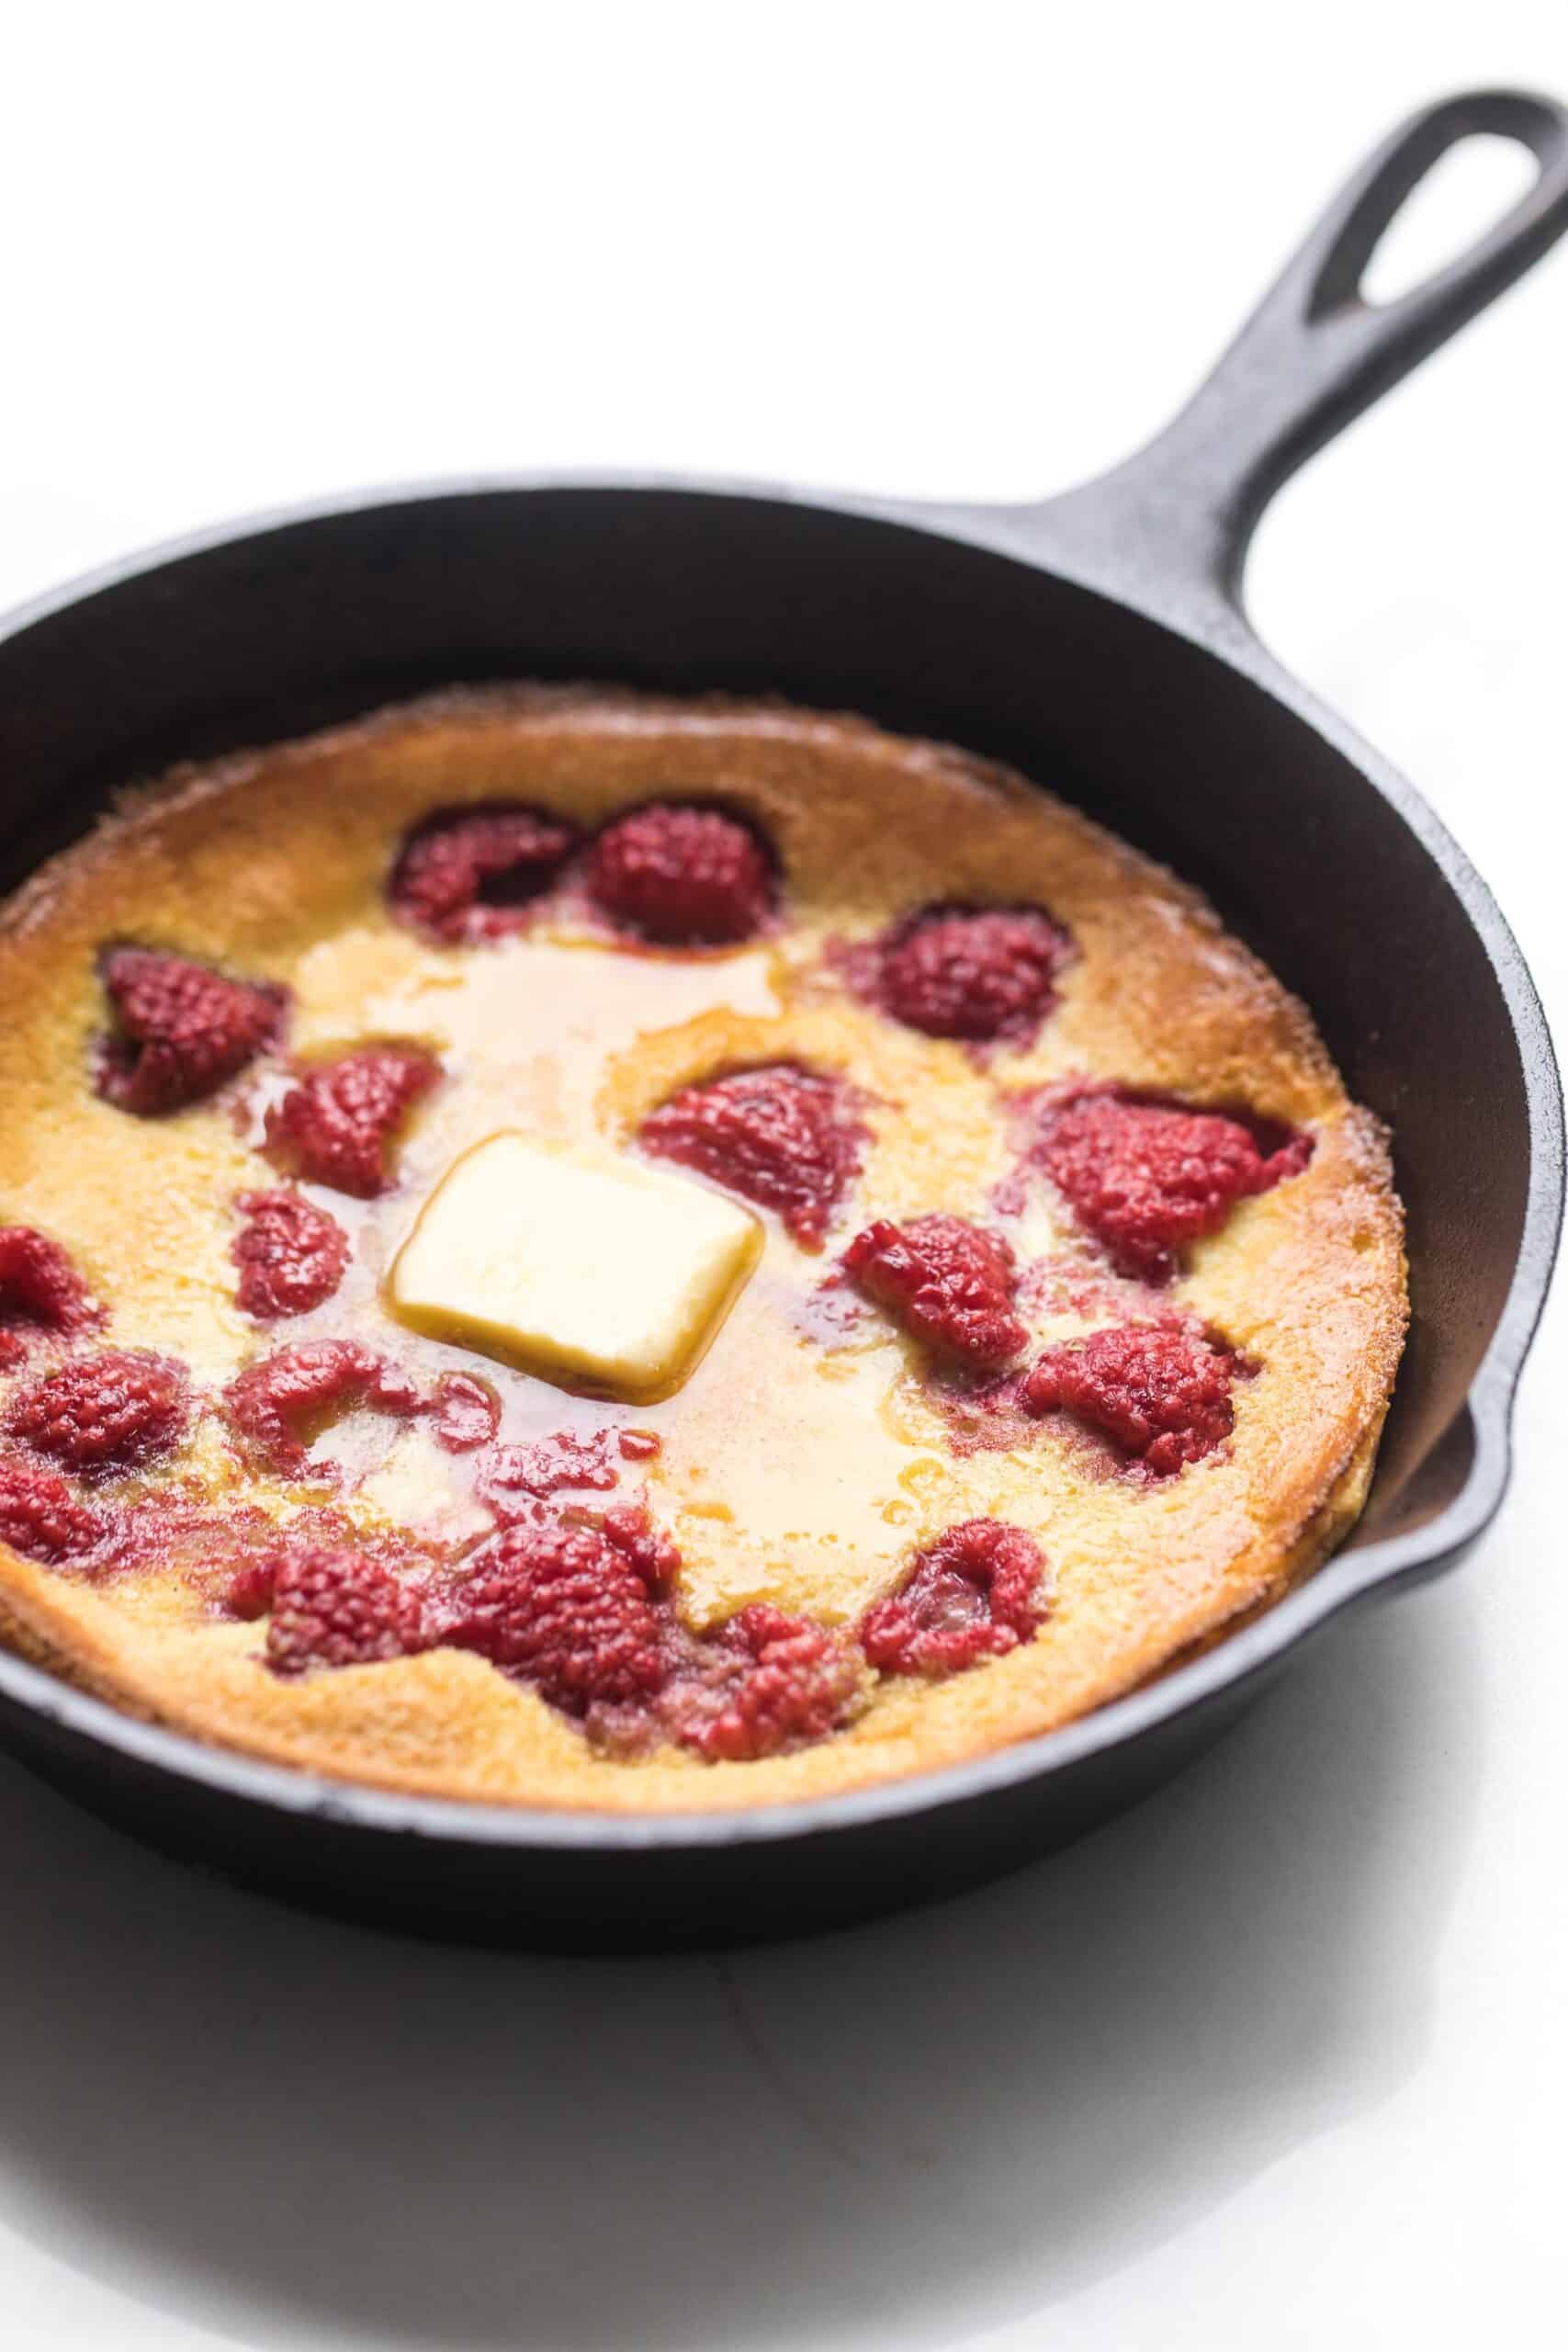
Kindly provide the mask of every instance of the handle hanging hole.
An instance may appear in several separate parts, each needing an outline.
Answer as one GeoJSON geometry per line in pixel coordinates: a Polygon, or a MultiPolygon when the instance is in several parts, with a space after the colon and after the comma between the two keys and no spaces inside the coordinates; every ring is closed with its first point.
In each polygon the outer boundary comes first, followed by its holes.
{"type": "Polygon", "coordinates": [[[1476,132],[1461,138],[1438,157],[1405,199],[1378,242],[1360,277],[1360,299],[1374,307],[1386,307],[1405,298],[1471,248],[1528,193],[1540,175],[1540,164],[1522,141],[1501,134],[1476,132]]]}

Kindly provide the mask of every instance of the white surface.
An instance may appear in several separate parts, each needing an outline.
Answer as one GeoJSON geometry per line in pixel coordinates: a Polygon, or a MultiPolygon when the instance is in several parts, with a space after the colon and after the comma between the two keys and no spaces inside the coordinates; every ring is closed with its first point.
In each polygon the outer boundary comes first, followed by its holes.
{"type": "MultiPolygon", "coordinates": [[[[1134,1816],[1008,1885],[925,1916],[809,1947],[633,1966],[443,1953],[310,1922],[153,1861],[0,1765],[0,2336],[25,2347],[1255,2347],[1561,2343],[1568,1905],[1562,1837],[1568,1597],[1559,1526],[1568,1299],[1559,1295],[1522,1394],[1518,1478],[1504,1520],[1462,1575],[1328,1638],[1227,1747],[1134,1816]]],[[[10,29],[4,89],[6,370],[0,394],[0,595],[19,595],[140,540],[269,500],[401,474],[560,462],[703,467],[918,492],[1021,495],[1088,472],[1134,444],[1187,389],[1338,175],[1410,105],[1470,81],[1568,82],[1562,2],[1026,11],[970,4],[959,11],[853,9],[35,11],[10,29]]],[[[1562,1026],[1568,1018],[1562,799],[1568,257],[1562,254],[1292,487],[1263,531],[1251,591],[1265,634],[1421,782],[1498,889],[1562,1026]]]]}

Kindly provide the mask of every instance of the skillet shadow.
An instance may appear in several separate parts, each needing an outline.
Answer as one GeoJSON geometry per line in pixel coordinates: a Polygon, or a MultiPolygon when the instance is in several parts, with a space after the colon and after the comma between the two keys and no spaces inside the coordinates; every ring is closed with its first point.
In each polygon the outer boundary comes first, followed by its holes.
{"type": "Polygon", "coordinates": [[[1221,1748],[1133,1815],[999,1886],[874,1928],[727,1956],[608,1962],[444,1949],[314,1920],[155,1859],[0,1764],[0,1823],[11,1894],[0,1965],[0,2216],[56,2256],[144,2303],[253,2344],[580,2347],[950,2344],[1049,2305],[1180,2232],[1292,2146],[1389,2096],[1418,2065],[1428,2034],[1428,1973],[1472,1826],[1479,1732],[1470,1581],[1332,1631],[1221,1748]]]}

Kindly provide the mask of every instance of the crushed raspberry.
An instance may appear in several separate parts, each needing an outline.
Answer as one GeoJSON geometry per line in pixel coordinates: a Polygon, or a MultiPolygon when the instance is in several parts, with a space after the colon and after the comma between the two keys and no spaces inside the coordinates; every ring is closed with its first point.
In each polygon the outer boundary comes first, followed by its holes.
{"type": "Polygon", "coordinates": [[[861,1694],[861,1671],[852,1645],[825,1626],[762,1603],[747,1606],[693,1650],[694,1664],[673,1680],[663,1713],[677,1739],[710,1761],[750,1761],[817,1741],[842,1725],[861,1694]]]}
{"type": "Polygon", "coordinates": [[[271,1510],[187,1479],[132,1498],[119,1512],[115,1557],[118,1565],[178,1577],[203,1597],[217,1614],[240,1622],[254,1622],[270,1611],[279,1562],[287,1551],[355,1549],[388,1569],[418,1571],[422,1587],[446,1555],[446,1546],[425,1543],[401,1529],[359,1531],[343,1510],[316,1504],[296,1510],[282,1525],[271,1510]]]}
{"type": "Polygon", "coordinates": [[[1055,1001],[1055,981],[1072,949],[1067,934],[1038,907],[976,909],[953,906],[931,908],[901,925],[882,944],[876,992],[886,1012],[904,1024],[931,1035],[981,1043],[1003,1039],[1019,1045],[1030,1042],[1055,1001]]]}
{"type": "Polygon", "coordinates": [[[671,1586],[682,1562],[674,1540],[654,1523],[644,1505],[626,1501],[607,1508],[598,1522],[605,1538],[621,1553],[649,1589],[664,1591],[671,1586]]]}
{"type": "Polygon", "coordinates": [[[525,804],[494,801],[442,808],[431,813],[406,835],[387,886],[392,913],[445,945],[495,941],[527,925],[533,902],[550,888],[577,842],[576,829],[569,822],[525,804]]]}
{"type": "Polygon", "coordinates": [[[1040,1589],[1045,1563],[1036,1542],[1025,1531],[993,1520],[976,1519],[954,1525],[916,1555],[913,1569],[900,1589],[872,1606],[861,1620],[860,1639],[868,1661],[883,1672],[943,1678],[987,1657],[1006,1655],[1034,1633],[1046,1614],[1040,1589]]]}
{"type": "Polygon", "coordinates": [[[350,1545],[307,1545],[284,1549],[275,1561],[265,1654],[267,1665],[279,1676],[293,1677],[315,1668],[338,1668],[386,1661],[412,1653],[422,1646],[418,1594],[372,1556],[350,1545]]]}
{"type": "Polygon", "coordinates": [[[1160,1284],[1179,1271],[1186,1246],[1220,1229],[1234,1204],[1302,1171],[1311,1158],[1313,1139],[1304,1134],[1253,1127],[1225,1114],[1104,1091],[1081,1093],[1045,1106],[1032,1154],[1069,1202],[1077,1220],[1104,1244],[1119,1272],[1160,1284]]]}
{"type": "Polygon", "coordinates": [[[592,901],[617,925],[652,942],[671,945],[713,945],[735,943],[755,933],[772,911],[773,879],[769,858],[750,826],[713,808],[658,802],[633,811],[611,823],[597,837],[587,858],[586,886],[592,901]]]}
{"type": "Polygon", "coordinates": [[[1145,1319],[1148,1314],[1147,1285],[1135,1279],[1119,1275],[1101,1264],[1089,1265],[1073,1255],[1032,1259],[1021,1274],[1018,1297],[1022,1311],[1043,1321],[1072,1317],[1086,1322],[1145,1319]]]}
{"type": "Polygon", "coordinates": [[[652,1113],[641,1126],[640,1140],[649,1152],[696,1170],[755,1204],[775,1210],[793,1237],[806,1248],[820,1248],[832,1213],[857,1170],[863,1130],[847,1114],[842,1085],[838,1081],[783,1064],[744,1070],[680,1091],[652,1113]]]}
{"type": "Polygon", "coordinates": [[[409,1113],[436,1084],[441,1068],[434,1057],[415,1046],[384,1045],[366,1047],[308,1069],[266,1115],[267,1148],[304,1178],[362,1199],[375,1198],[391,1187],[390,1146],[409,1113]]]}
{"type": "Polygon", "coordinates": [[[531,1514],[534,1502],[566,1489],[610,1490],[618,1483],[618,1473],[609,1454],[610,1431],[599,1430],[583,1439],[565,1430],[528,1442],[498,1447],[484,1466],[479,1487],[480,1497],[504,1523],[531,1514]]]}
{"type": "Polygon", "coordinates": [[[182,1367],[167,1359],[144,1351],[107,1351],[69,1363],[17,1395],[6,1417],[6,1431],[84,1478],[114,1476],[140,1466],[170,1452],[185,1432],[190,1411],[187,1378],[182,1367]]]}
{"type": "Polygon", "coordinates": [[[231,1255],[240,1269],[237,1300],[243,1310],[259,1320],[277,1319],[309,1311],[336,1293],[350,1256],[349,1238],[335,1219],[292,1190],[281,1188],[240,1195],[237,1204],[246,1222],[231,1246],[231,1255]]]}
{"type": "Polygon", "coordinates": [[[1049,1350],[1030,1370],[1020,1392],[1024,1408],[1036,1416],[1056,1408],[1066,1409],[1104,1430],[1152,1476],[1168,1476],[1213,1451],[1231,1432],[1235,1418],[1230,1394],[1236,1360],[1190,1326],[1173,1321],[1109,1327],[1049,1350]]]}
{"type": "Polygon", "coordinates": [[[1037,1442],[1040,1434],[1036,1422],[1023,1408],[1020,1396],[1024,1373],[1014,1369],[976,1381],[965,1376],[940,1377],[927,1382],[926,1396],[948,1424],[948,1445],[958,1459],[992,1452],[1016,1452],[1037,1442]]]}
{"type": "Polygon", "coordinates": [[[664,1617],[654,1584],[639,1564],[603,1529],[558,1525],[514,1525],[482,1547],[471,1576],[454,1592],[441,1632],[442,1640],[483,1656],[502,1671],[535,1689],[548,1703],[581,1720],[592,1707],[623,1707],[649,1700],[662,1687],[667,1672],[664,1617]]]}
{"type": "Polygon", "coordinates": [[[103,1309],[94,1302],[63,1246],[28,1226],[0,1227],[0,1369],[8,1369],[24,1361],[28,1336],[37,1332],[71,1337],[100,1326],[106,1318],[103,1309]]]}
{"type": "Polygon", "coordinates": [[[882,1219],[856,1236],[844,1255],[844,1268],[863,1295],[897,1316],[917,1339],[976,1369],[996,1369],[1021,1351],[1028,1334],[1012,1309],[1018,1278],[1014,1254],[1007,1241],[953,1216],[931,1213],[902,1227],[882,1219]]]}
{"type": "Polygon", "coordinates": [[[256,1504],[237,1502],[231,1495],[216,1498],[195,1476],[176,1476],[130,1497],[117,1507],[115,1563],[136,1572],[178,1575],[210,1599],[220,1593],[242,1561],[276,1548],[278,1532],[275,1518],[256,1504]]]}
{"type": "Polygon", "coordinates": [[[236,980],[197,962],[152,950],[122,945],[107,952],[101,962],[102,977],[118,1027],[101,1046],[96,1074],[97,1092],[118,1108],[144,1116],[171,1113],[212,1095],[260,1053],[275,1045],[282,1031],[288,992],[274,985],[236,980]]]}
{"type": "Polygon", "coordinates": [[[623,1429],[618,1433],[616,1442],[618,1453],[625,1461],[642,1461],[655,1458],[661,1453],[661,1440],[656,1432],[631,1429],[623,1429]]]}
{"type": "Polygon", "coordinates": [[[111,1529],[106,1515],[75,1499],[62,1479],[40,1464],[0,1458],[0,1542],[39,1564],[55,1567],[69,1563],[81,1564],[104,1543],[111,1529]]]}
{"type": "Polygon", "coordinates": [[[283,1348],[248,1366],[224,1391],[223,1407],[233,1428],[279,1473],[299,1475],[309,1467],[309,1447],[326,1427],[355,1408],[367,1408],[405,1419],[420,1408],[417,1385],[398,1365],[355,1340],[327,1339],[283,1348]]]}
{"type": "Polygon", "coordinates": [[[473,1451],[492,1442],[501,1420],[500,1398],[490,1384],[471,1374],[447,1372],[437,1379],[430,1409],[434,1437],[443,1449],[455,1453],[473,1451]]]}

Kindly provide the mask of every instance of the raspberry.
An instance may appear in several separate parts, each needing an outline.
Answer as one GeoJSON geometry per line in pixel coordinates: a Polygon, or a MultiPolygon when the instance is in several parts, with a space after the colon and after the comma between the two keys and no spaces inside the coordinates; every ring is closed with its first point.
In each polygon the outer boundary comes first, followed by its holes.
{"type": "Polygon", "coordinates": [[[1190,1328],[1174,1323],[1110,1327],[1047,1351],[1026,1375],[1021,1393],[1021,1404],[1032,1415],[1064,1408],[1106,1431],[1150,1476],[1169,1476],[1210,1453],[1230,1434],[1235,1420],[1230,1394],[1235,1359],[1190,1328]]]}
{"type": "Polygon", "coordinates": [[[649,1589],[663,1591],[671,1586],[681,1565],[680,1553],[672,1539],[655,1525],[644,1506],[630,1502],[613,1505],[604,1510],[599,1522],[603,1534],[628,1562],[649,1589]]]}
{"type": "Polygon", "coordinates": [[[223,1407],[233,1428],[279,1473],[299,1475],[310,1467],[308,1448],[323,1428],[355,1408],[367,1408],[405,1419],[420,1408],[416,1385],[399,1366],[357,1341],[329,1338],[285,1347],[248,1366],[224,1391],[223,1407]]]}
{"type": "Polygon", "coordinates": [[[407,833],[387,885],[391,911],[399,918],[445,945],[491,942],[525,928],[529,920],[531,904],[549,888],[577,843],[575,827],[527,804],[493,801],[439,808],[407,833]]]}
{"type": "Polygon", "coordinates": [[[306,1179],[363,1199],[376,1198],[392,1187],[389,1146],[410,1110],[436,1084],[440,1065],[421,1048],[374,1045],[307,1069],[266,1116],[267,1148],[306,1179]]]}
{"type": "Polygon", "coordinates": [[[467,1453],[491,1442],[500,1424],[501,1406],[495,1391],[488,1383],[467,1374],[446,1373],[437,1379],[431,1408],[434,1434],[438,1444],[450,1453],[467,1453]]]}
{"type": "Polygon", "coordinates": [[[75,1500],[62,1479],[40,1465],[0,1458],[0,1542],[31,1560],[51,1566],[82,1561],[104,1542],[111,1527],[105,1515],[75,1500]]]}
{"type": "Polygon", "coordinates": [[[744,1608],[698,1647],[701,1662],[694,1672],[674,1682],[665,1712],[675,1736],[708,1760],[751,1760],[814,1742],[840,1727],[852,1710],[862,1687],[859,1666],[849,1643],[824,1626],[762,1603],[744,1608]]]}
{"type": "Polygon", "coordinates": [[[668,1599],[681,1559],[675,1545],[639,1505],[617,1504],[593,1522],[518,1521],[481,1547],[468,1577],[451,1588],[431,1637],[477,1653],[581,1724],[593,1746],[626,1757],[646,1754],[662,1730],[709,1760],[754,1758],[820,1738],[847,1720],[863,1690],[861,1668],[850,1643],[826,1627],[755,1604],[700,1642],[682,1630],[668,1599]]]}
{"type": "Polygon", "coordinates": [[[900,1588],[869,1608],[861,1621],[860,1638],[867,1660],[883,1672],[942,1679],[987,1657],[1007,1655],[1035,1632],[1046,1613],[1039,1590],[1044,1562],[1037,1544],[1024,1530],[978,1518],[954,1525],[916,1555],[912,1570],[900,1588]]]}
{"type": "Polygon", "coordinates": [[[713,945],[735,943],[757,933],[772,910],[773,880],[769,858],[750,826],[712,808],[655,802],[615,820],[599,834],[589,854],[585,885],[595,904],[617,925],[647,939],[667,945],[713,945]]]}
{"type": "Polygon", "coordinates": [[[494,1537],[478,1555],[473,1573],[456,1593],[441,1638],[483,1656],[502,1671],[535,1689],[548,1703],[581,1720],[592,1706],[619,1707],[648,1700],[661,1688],[667,1672],[664,1619],[648,1577],[606,1532],[588,1527],[518,1525],[494,1537]]]}
{"type": "Polygon", "coordinates": [[[309,1545],[283,1550],[273,1566],[272,1614],[265,1644],[266,1662],[276,1675],[292,1678],[314,1668],[338,1668],[386,1661],[412,1653],[422,1645],[418,1594],[376,1560],[352,1545],[309,1545]]]}
{"type": "Polygon", "coordinates": [[[118,1033],[102,1041],[96,1084],[100,1096],[126,1111],[145,1116],[171,1113],[211,1095],[260,1053],[275,1045],[282,1031],[288,993],[276,985],[234,980],[201,963],[153,950],[127,946],[108,950],[100,965],[104,984],[118,1024],[118,1033]]]}
{"type": "Polygon", "coordinates": [[[1103,1243],[1119,1272],[1159,1284],[1178,1272],[1187,1245],[1219,1229],[1235,1204],[1301,1171],[1312,1156],[1312,1137],[1283,1132],[1258,1136],[1238,1118],[1107,1091],[1080,1093],[1045,1108],[1032,1154],[1066,1198],[1079,1222],[1103,1243]]]}
{"type": "Polygon", "coordinates": [[[257,1320],[270,1320],[303,1313],[324,1302],[336,1291],[350,1257],[349,1238],[335,1219],[290,1189],[241,1194],[236,1204],[248,1221],[231,1245],[231,1255],[240,1268],[238,1304],[257,1320]]]}
{"type": "Polygon", "coordinates": [[[98,1326],[106,1319],[103,1309],[90,1298],[85,1284],[62,1246],[30,1227],[0,1227],[0,1369],[8,1369],[24,1361],[28,1333],[38,1331],[71,1337],[98,1326]]]}
{"type": "Polygon", "coordinates": [[[932,1213],[901,1227],[882,1219],[854,1238],[844,1256],[844,1266],[860,1291],[898,1317],[919,1340],[977,1369],[998,1369],[1020,1351],[1028,1333],[1012,1310],[1017,1280],[1015,1256],[1007,1242],[955,1216],[932,1213]]]}
{"type": "Polygon", "coordinates": [[[273,1605],[276,1581],[276,1561],[274,1557],[247,1563],[235,1571],[222,1591],[220,1604],[224,1614],[242,1622],[255,1622],[269,1612],[273,1605]]]}
{"type": "Polygon", "coordinates": [[[754,1203],[776,1211],[792,1236],[806,1248],[820,1249],[831,1214],[858,1168],[863,1130],[845,1115],[842,1087],[836,1081],[783,1064],[749,1069],[685,1088],[653,1112],[642,1125],[639,1137],[649,1153],[693,1169],[754,1203]]]}
{"type": "Polygon", "coordinates": [[[186,1376],[179,1364],[149,1352],[107,1351],[67,1363],[14,1397],[6,1419],[6,1431],[84,1478],[115,1476],[143,1464],[171,1451],[184,1434],[190,1412],[186,1376]]]}
{"type": "Polygon", "coordinates": [[[906,1025],[933,1036],[984,1042],[1004,1039],[1019,1045],[1030,1042],[1055,1001],[1055,981],[1072,951],[1068,936],[1038,907],[976,909],[953,906],[928,909],[898,927],[881,947],[879,994],[886,1011],[906,1025]]]}
{"type": "Polygon", "coordinates": [[[600,1430],[584,1439],[566,1430],[526,1443],[496,1448],[479,1482],[479,1494],[503,1523],[532,1515],[532,1503],[563,1489],[609,1490],[618,1483],[618,1473],[609,1457],[609,1431],[600,1430]]]}

